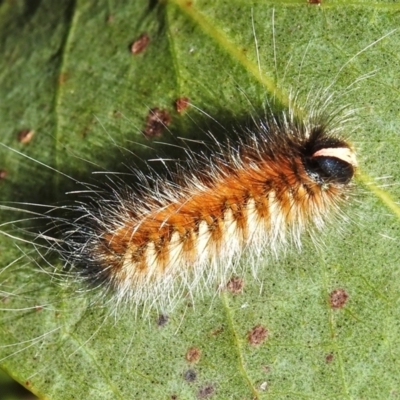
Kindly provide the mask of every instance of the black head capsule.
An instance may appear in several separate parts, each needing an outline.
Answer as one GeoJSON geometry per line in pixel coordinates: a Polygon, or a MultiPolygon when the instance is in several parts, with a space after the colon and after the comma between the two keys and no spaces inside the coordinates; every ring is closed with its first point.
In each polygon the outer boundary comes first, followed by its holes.
{"type": "Polygon", "coordinates": [[[341,143],[342,147],[331,147],[321,148],[313,153],[310,157],[305,158],[304,163],[306,171],[311,178],[320,183],[348,184],[353,177],[357,164],[357,163],[354,151],[341,143]]]}

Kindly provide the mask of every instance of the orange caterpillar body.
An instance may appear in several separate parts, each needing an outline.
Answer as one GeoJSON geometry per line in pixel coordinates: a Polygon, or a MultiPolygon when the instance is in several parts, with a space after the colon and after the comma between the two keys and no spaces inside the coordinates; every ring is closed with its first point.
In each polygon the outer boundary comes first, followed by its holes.
{"type": "Polygon", "coordinates": [[[231,274],[243,250],[259,254],[264,250],[275,253],[289,237],[300,247],[300,234],[309,226],[322,227],[326,219],[347,199],[357,161],[352,148],[324,123],[302,123],[294,121],[289,115],[267,117],[252,130],[244,130],[238,137],[236,144],[229,144],[225,151],[215,142],[215,152],[208,157],[192,155],[189,169],[181,170],[174,180],[166,182],[155,176],[150,189],[128,189],[128,195],[105,201],[100,199],[97,207],[77,206],[83,215],[76,219],[65,238],[67,248],[65,252],[68,263],[84,266],[84,271],[92,277],[110,282],[122,298],[132,298],[136,303],[153,302],[168,303],[185,289],[191,290],[209,281],[224,281],[231,274]]]}

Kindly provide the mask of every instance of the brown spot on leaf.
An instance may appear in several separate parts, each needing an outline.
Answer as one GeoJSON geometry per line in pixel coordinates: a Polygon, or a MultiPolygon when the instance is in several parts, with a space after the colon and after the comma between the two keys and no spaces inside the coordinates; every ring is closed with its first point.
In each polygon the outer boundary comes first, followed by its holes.
{"type": "Polygon", "coordinates": [[[197,378],[197,372],[192,369],[188,369],[184,374],[184,379],[188,382],[194,382],[197,378]]]}
{"type": "Polygon", "coordinates": [[[224,326],[221,326],[217,328],[214,330],[210,332],[211,336],[217,336],[224,331],[224,326]]]}
{"type": "Polygon", "coordinates": [[[43,309],[43,307],[41,306],[35,306],[35,311],[38,312],[42,311],[43,309]]]}
{"type": "Polygon", "coordinates": [[[201,356],[201,351],[199,348],[195,347],[192,347],[188,349],[186,353],[185,358],[189,363],[194,363],[198,362],[201,356]]]}
{"type": "Polygon", "coordinates": [[[0,169],[0,180],[4,180],[7,176],[7,171],[4,169],[0,169]]]}
{"type": "Polygon", "coordinates": [[[177,400],[178,398],[178,396],[174,394],[174,395],[171,396],[171,400],[177,400]]]}
{"type": "Polygon", "coordinates": [[[178,98],[175,102],[175,107],[177,112],[180,113],[181,113],[187,109],[189,105],[189,99],[186,97],[180,97],[182,98],[178,98]]]}
{"type": "Polygon", "coordinates": [[[147,33],[144,33],[138,37],[131,45],[130,50],[131,48],[131,53],[135,55],[142,53],[145,50],[149,43],[150,39],[147,33]]]}
{"type": "Polygon", "coordinates": [[[335,309],[339,309],[344,307],[347,301],[349,296],[347,292],[344,289],[340,288],[333,290],[330,294],[329,299],[331,307],[335,309]]]}
{"type": "Polygon", "coordinates": [[[261,325],[258,325],[254,327],[248,332],[248,340],[251,345],[259,345],[263,343],[268,337],[268,333],[269,333],[267,329],[261,325]]]}
{"type": "Polygon", "coordinates": [[[227,285],[227,289],[233,294],[240,294],[243,292],[244,282],[242,278],[237,277],[233,277],[228,281],[227,285]]]}
{"type": "Polygon", "coordinates": [[[68,78],[68,74],[64,72],[62,73],[60,73],[58,79],[58,83],[60,86],[64,84],[68,78]]]}
{"type": "Polygon", "coordinates": [[[144,135],[149,138],[160,136],[164,129],[166,127],[170,124],[171,120],[170,114],[165,110],[158,108],[154,108],[149,111],[146,121],[146,126],[143,132],[144,135]]]}
{"type": "Polygon", "coordinates": [[[333,361],[334,357],[333,353],[330,353],[326,355],[325,359],[326,363],[331,363],[333,361]]]}
{"type": "Polygon", "coordinates": [[[31,385],[30,381],[25,381],[25,386],[29,387],[31,385]]]}
{"type": "Polygon", "coordinates": [[[323,0],[308,0],[306,1],[310,4],[313,4],[320,5],[322,1],[323,0]]]}
{"type": "Polygon", "coordinates": [[[162,326],[166,325],[169,319],[168,315],[162,314],[161,313],[158,317],[157,322],[157,326],[161,327],[162,326]]]}
{"type": "Polygon", "coordinates": [[[114,16],[113,15],[109,15],[106,20],[107,23],[112,23],[114,20],[114,16]]]}
{"type": "Polygon", "coordinates": [[[199,389],[198,396],[198,398],[202,399],[204,398],[208,398],[212,396],[214,394],[215,390],[213,386],[212,385],[208,385],[199,389]]]}
{"type": "Polygon", "coordinates": [[[34,130],[30,129],[24,129],[20,131],[17,136],[18,141],[23,144],[29,143],[34,135],[34,130]]]}

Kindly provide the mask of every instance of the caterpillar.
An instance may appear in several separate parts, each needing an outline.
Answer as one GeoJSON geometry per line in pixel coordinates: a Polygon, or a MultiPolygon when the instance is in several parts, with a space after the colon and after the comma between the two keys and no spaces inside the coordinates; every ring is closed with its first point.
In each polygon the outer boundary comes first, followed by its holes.
{"type": "Polygon", "coordinates": [[[352,187],[352,179],[357,166],[355,151],[337,132],[339,126],[331,127],[329,120],[320,116],[309,119],[296,120],[291,111],[278,114],[268,113],[252,129],[246,128],[225,148],[215,142],[210,155],[190,154],[188,166],[179,165],[169,181],[159,175],[149,177],[138,188],[127,187],[118,193],[90,204],[81,203],[73,209],[79,215],[65,226],[60,253],[68,265],[72,265],[93,281],[99,281],[107,287],[112,286],[119,299],[127,298],[135,304],[158,301],[164,306],[177,296],[176,289],[193,291],[205,283],[223,281],[231,274],[243,253],[276,253],[288,240],[300,247],[302,233],[313,226],[321,229],[348,198],[352,187]]]}

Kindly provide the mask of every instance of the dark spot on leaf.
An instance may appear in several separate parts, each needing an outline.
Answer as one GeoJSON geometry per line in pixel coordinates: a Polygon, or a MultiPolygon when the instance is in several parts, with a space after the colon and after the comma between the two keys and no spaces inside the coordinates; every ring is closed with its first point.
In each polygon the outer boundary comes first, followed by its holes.
{"type": "Polygon", "coordinates": [[[197,378],[197,374],[195,370],[189,369],[184,374],[184,379],[188,382],[194,382],[197,378]]]}
{"type": "Polygon", "coordinates": [[[177,400],[178,398],[178,396],[174,394],[174,395],[171,396],[171,400],[177,400]]]}
{"type": "Polygon", "coordinates": [[[25,386],[29,386],[28,387],[30,386],[30,381],[25,381],[25,386]]]}
{"type": "Polygon", "coordinates": [[[185,356],[186,360],[191,363],[195,363],[198,362],[201,356],[201,351],[199,348],[195,347],[192,347],[188,349],[185,356]]]}
{"type": "Polygon", "coordinates": [[[164,129],[166,127],[170,124],[171,120],[170,114],[165,110],[158,108],[154,108],[149,111],[146,121],[146,126],[143,132],[144,135],[149,138],[160,136],[164,129]]]}
{"type": "Polygon", "coordinates": [[[186,307],[191,308],[193,308],[193,302],[186,298],[185,301],[186,299],[186,307]]]}
{"type": "Polygon", "coordinates": [[[35,306],[35,311],[38,312],[42,311],[43,309],[43,307],[41,306],[35,306]]]}
{"type": "Polygon", "coordinates": [[[236,294],[241,294],[243,290],[244,284],[244,280],[238,277],[233,277],[228,281],[227,286],[227,288],[231,293],[236,294]]]}
{"type": "Polygon", "coordinates": [[[325,358],[326,363],[331,363],[333,361],[334,357],[333,353],[329,353],[331,354],[327,354],[325,358]]]}
{"type": "Polygon", "coordinates": [[[150,39],[147,33],[144,33],[132,43],[130,47],[131,53],[135,55],[142,53],[145,50],[149,43],[150,39]]]}
{"type": "Polygon", "coordinates": [[[160,327],[166,325],[169,319],[168,315],[162,314],[160,314],[157,320],[157,325],[160,327]]]}
{"type": "Polygon", "coordinates": [[[187,107],[188,109],[189,103],[189,99],[186,97],[180,97],[182,98],[178,98],[175,102],[175,106],[176,110],[178,113],[182,113],[187,107]]]}
{"type": "Polygon", "coordinates": [[[212,385],[208,385],[201,388],[200,387],[198,394],[198,398],[208,398],[212,396],[214,394],[215,390],[213,386],[212,385]]]}
{"type": "Polygon", "coordinates": [[[309,4],[315,4],[320,5],[322,1],[323,0],[307,0],[309,4]]]}
{"type": "Polygon", "coordinates": [[[17,138],[19,142],[25,144],[30,142],[31,141],[34,134],[34,131],[31,129],[23,129],[18,133],[17,138]]]}
{"type": "Polygon", "coordinates": [[[268,337],[268,330],[264,327],[262,325],[258,325],[254,327],[248,332],[248,340],[251,345],[259,345],[263,343],[268,337]]]}
{"type": "Polygon", "coordinates": [[[336,309],[343,308],[346,303],[349,296],[345,290],[340,288],[336,289],[330,293],[330,304],[332,308],[336,309]]]}
{"type": "Polygon", "coordinates": [[[5,179],[7,175],[7,171],[3,169],[0,169],[0,180],[4,180],[5,179]]]}
{"type": "Polygon", "coordinates": [[[114,16],[113,15],[109,15],[106,20],[107,23],[112,23],[114,20],[114,16]]]}

